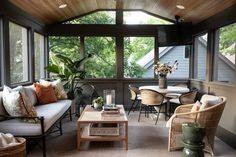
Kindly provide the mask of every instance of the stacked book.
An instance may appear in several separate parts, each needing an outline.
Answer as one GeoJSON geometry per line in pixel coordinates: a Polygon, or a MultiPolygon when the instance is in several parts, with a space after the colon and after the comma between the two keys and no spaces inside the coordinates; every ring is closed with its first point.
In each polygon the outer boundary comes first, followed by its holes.
{"type": "Polygon", "coordinates": [[[120,112],[119,107],[115,106],[110,106],[107,105],[103,106],[103,108],[102,113],[101,111],[102,116],[120,116],[120,112]]]}

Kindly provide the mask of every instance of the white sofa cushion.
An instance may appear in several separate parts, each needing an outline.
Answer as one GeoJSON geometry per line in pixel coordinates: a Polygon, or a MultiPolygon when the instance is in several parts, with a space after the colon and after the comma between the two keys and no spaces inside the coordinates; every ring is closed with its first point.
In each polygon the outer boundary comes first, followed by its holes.
{"type": "Polygon", "coordinates": [[[37,97],[35,92],[34,87],[33,85],[28,85],[30,86],[25,86],[25,90],[27,95],[29,98],[29,99],[33,105],[36,105],[37,103],[37,97]]]}
{"type": "MultiPolygon", "coordinates": [[[[3,105],[2,96],[2,92],[0,92],[0,115],[4,115],[2,116],[8,115],[8,114],[5,109],[3,105]]],[[[5,119],[2,117],[0,117],[0,120],[5,119]]]]}
{"type": "MultiPolygon", "coordinates": [[[[45,132],[60,118],[71,105],[72,101],[70,100],[59,100],[58,102],[43,105],[37,106],[35,106],[38,116],[44,116],[44,124],[45,132]]],[[[11,133],[14,135],[27,136],[41,135],[41,128],[40,123],[35,123],[37,124],[31,123],[26,123],[20,120],[16,119],[11,119],[13,120],[9,120],[1,121],[0,124],[0,132],[11,133]]]]}

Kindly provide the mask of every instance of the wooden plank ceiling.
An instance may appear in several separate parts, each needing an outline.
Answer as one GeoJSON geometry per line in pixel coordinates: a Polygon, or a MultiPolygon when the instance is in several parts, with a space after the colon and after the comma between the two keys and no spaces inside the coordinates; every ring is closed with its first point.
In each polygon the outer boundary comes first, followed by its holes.
{"type": "Polygon", "coordinates": [[[139,10],[143,10],[151,13],[168,19],[175,20],[174,16],[177,15],[184,19],[185,22],[190,22],[197,23],[215,14],[220,12],[229,7],[236,4],[236,0],[8,0],[12,3],[23,10],[40,20],[48,24],[62,21],[83,15],[96,10],[107,9],[116,9],[139,10]],[[59,3],[62,1],[67,3],[67,7],[62,9],[58,9],[59,3]],[[185,9],[181,10],[175,7],[178,3],[185,6],[185,9]]]}

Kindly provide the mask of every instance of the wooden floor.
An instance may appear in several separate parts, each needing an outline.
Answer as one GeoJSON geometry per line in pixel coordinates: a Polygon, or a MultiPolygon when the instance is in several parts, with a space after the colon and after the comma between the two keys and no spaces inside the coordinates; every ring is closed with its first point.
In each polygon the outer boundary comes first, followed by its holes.
{"type": "MultiPolygon", "coordinates": [[[[168,152],[167,148],[168,136],[168,128],[164,127],[166,122],[162,116],[156,125],[154,125],[155,121],[151,120],[151,118],[148,119],[143,116],[140,122],[137,122],[138,116],[138,112],[131,112],[130,116],[128,116],[129,122],[129,135],[128,152],[124,148],[123,142],[83,142],[81,145],[81,151],[77,151],[76,146],[76,118],[71,122],[67,119],[64,120],[63,127],[63,136],[52,135],[47,138],[47,157],[177,157],[181,156],[182,152],[178,151],[168,152]]],[[[215,156],[220,157],[236,157],[236,151],[217,138],[215,141],[215,156]]],[[[42,155],[40,148],[36,147],[26,156],[31,157],[41,157],[42,155]]],[[[207,157],[211,155],[207,154],[204,156],[207,157]]]]}

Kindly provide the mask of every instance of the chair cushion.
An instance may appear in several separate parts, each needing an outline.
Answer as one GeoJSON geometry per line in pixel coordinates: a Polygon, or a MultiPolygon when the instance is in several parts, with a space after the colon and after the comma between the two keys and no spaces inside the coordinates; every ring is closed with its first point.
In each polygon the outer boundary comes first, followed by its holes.
{"type": "Polygon", "coordinates": [[[50,85],[45,86],[38,83],[34,83],[34,86],[38,101],[38,104],[46,104],[53,103],[57,101],[57,98],[54,91],[53,87],[50,85]]]}
{"type": "MultiPolygon", "coordinates": [[[[71,105],[72,101],[70,100],[59,100],[58,102],[43,105],[37,106],[35,107],[38,114],[38,116],[44,116],[44,122],[45,132],[65,113],[65,111],[67,111],[71,105]]],[[[40,123],[27,123],[23,121],[16,119],[10,119],[12,120],[8,120],[2,121],[0,123],[0,132],[11,133],[14,135],[23,136],[28,136],[41,135],[41,128],[40,123]]]]}
{"type": "Polygon", "coordinates": [[[179,98],[176,98],[168,100],[170,101],[170,103],[180,104],[179,98]]]}
{"type": "Polygon", "coordinates": [[[202,96],[204,97],[201,98],[201,102],[202,104],[199,110],[200,111],[212,106],[216,105],[222,102],[222,99],[221,98],[217,96],[209,95],[206,94],[202,96]]]}

